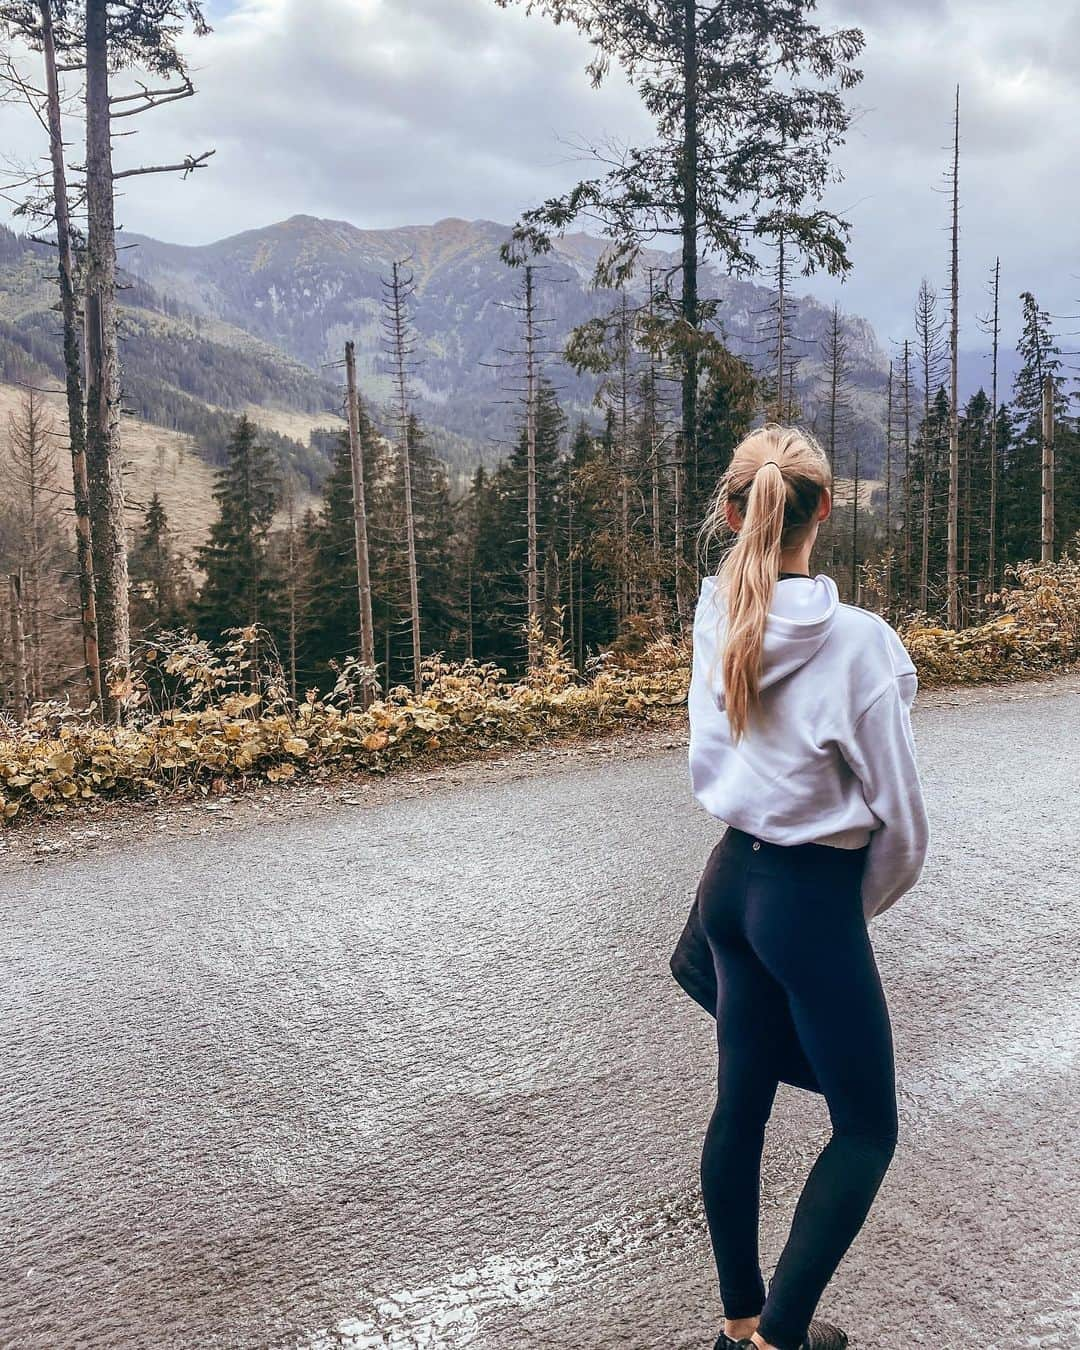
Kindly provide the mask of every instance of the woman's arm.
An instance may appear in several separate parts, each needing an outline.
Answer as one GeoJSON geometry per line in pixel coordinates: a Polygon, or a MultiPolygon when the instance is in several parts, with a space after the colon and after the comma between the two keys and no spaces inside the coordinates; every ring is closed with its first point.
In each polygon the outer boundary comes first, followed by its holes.
{"type": "Polygon", "coordinates": [[[917,688],[917,676],[913,670],[899,672],[859,716],[843,754],[861,784],[866,802],[881,823],[872,833],[862,884],[863,910],[868,920],[891,906],[919,880],[929,843],[929,828],[916,759],[910,712],[917,688]]]}

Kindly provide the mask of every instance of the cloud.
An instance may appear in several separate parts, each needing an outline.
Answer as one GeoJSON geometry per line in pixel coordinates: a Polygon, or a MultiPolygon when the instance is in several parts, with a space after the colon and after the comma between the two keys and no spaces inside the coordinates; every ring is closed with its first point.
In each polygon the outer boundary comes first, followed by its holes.
{"type": "MultiPolygon", "coordinates": [[[[300,212],[344,219],[369,227],[429,222],[450,215],[511,221],[523,210],[593,171],[571,144],[646,140],[650,128],[631,90],[617,77],[595,92],[583,72],[590,48],[571,28],[479,0],[213,0],[214,34],[189,45],[199,95],[143,119],[138,136],[118,142],[118,163],[159,162],[215,146],[213,166],[190,179],[138,178],[126,183],[119,213],[126,227],[180,242],[202,242],[300,212]]],[[[924,273],[941,287],[947,271],[947,202],[943,194],[954,86],[961,84],[964,339],[977,346],[976,314],[986,308],[982,284],[996,254],[1003,259],[1003,293],[1015,317],[1019,290],[1031,287],[1052,312],[1075,313],[1080,284],[1074,225],[1080,164],[1070,129],[1080,109],[1073,73],[1080,60],[1080,10],[1044,0],[822,0],[821,22],[865,28],[864,82],[850,95],[858,116],[837,162],[845,180],[829,190],[829,204],[852,220],[854,271],[843,285],[823,276],[800,283],[822,298],[872,319],[884,339],[908,336],[915,292],[924,273]]],[[[39,130],[27,118],[0,106],[5,141],[25,158],[41,151],[39,130]]]]}
{"type": "Polygon", "coordinates": [[[210,221],[218,230],[261,224],[296,211],[342,217],[364,226],[399,225],[448,216],[512,218],[527,204],[581,176],[564,141],[577,133],[645,135],[648,126],[631,92],[618,80],[600,95],[591,92],[582,72],[589,49],[575,33],[495,7],[491,0],[250,0],[219,21],[214,35],[191,46],[200,93],[170,125],[169,138],[218,146],[213,175],[204,175],[187,207],[177,200],[178,215],[136,206],[140,227],[187,239],[205,236],[210,221]]]}

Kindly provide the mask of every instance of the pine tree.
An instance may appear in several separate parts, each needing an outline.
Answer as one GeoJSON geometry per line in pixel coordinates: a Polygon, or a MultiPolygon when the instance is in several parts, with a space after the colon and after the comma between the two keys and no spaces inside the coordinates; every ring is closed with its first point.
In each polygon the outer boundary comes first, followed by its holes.
{"type": "Polygon", "coordinates": [[[192,586],[182,558],[176,553],[165,509],[159,495],[155,490],[145,512],[142,527],[131,554],[130,573],[133,626],[137,632],[178,627],[190,604],[192,586]]]}
{"type": "Polygon", "coordinates": [[[697,0],[522,0],[582,30],[596,51],[589,72],[598,85],[617,62],[655,121],[655,134],[644,146],[627,148],[614,162],[607,146],[595,155],[606,171],[524,215],[508,251],[522,260],[551,248],[551,237],[584,216],[599,223],[612,242],[597,262],[597,285],[619,285],[630,277],[645,246],[662,233],[680,241],[680,294],[670,297],[672,352],[680,368],[682,455],[692,496],[702,491],[697,439],[702,347],[717,306],[701,297],[698,278],[700,256],[710,252],[736,273],[760,268],[753,241],[780,236],[809,271],[818,266],[842,275],[851,265],[846,253],[847,222],[819,207],[808,209],[830,177],[832,150],[843,142],[850,118],[841,96],[862,78],[852,63],[864,46],[863,32],[854,28],[825,31],[811,22],[813,0],[759,0],[752,4],[716,5],[697,0]]]}
{"type": "Polygon", "coordinates": [[[218,471],[213,495],[219,513],[210,530],[208,541],[198,551],[197,562],[206,577],[196,605],[196,618],[203,636],[219,637],[226,629],[258,623],[276,633],[281,618],[278,608],[280,580],[269,555],[268,540],[279,498],[280,479],[271,451],[259,442],[255,426],[245,415],[239,419],[227,451],[227,463],[218,471]]]}
{"type": "Polygon", "coordinates": [[[1023,328],[1017,349],[1023,361],[1015,379],[1012,408],[1016,431],[1004,465],[1001,485],[1002,539],[1006,559],[1013,562],[1039,556],[1041,535],[1041,485],[1043,385],[1047,376],[1053,381],[1055,422],[1064,423],[1068,413],[1068,397],[1065,391],[1066,378],[1062,373],[1061,351],[1047,312],[1040,309],[1033,294],[1025,291],[1020,297],[1023,309],[1023,328]]]}
{"type": "MultiPolygon", "coordinates": [[[[353,504],[352,469],[348,437],[344,432],[338,440],[330,471],[323,485],[321,506],[316,517],[310,518],[303,533],[308,564],[307,603],[300,627],[298,677],[302,685],[326,686],[331,663],[358,655],[359,618],[353,504]]],[[[365,463],[365,483],[374,486],[375,475],[374,439],[366,409],[361,406],[359,428],[365,463]]]]}
{"type": "MultiPolygon", "coordinates": [[[[478,660],[492,660],[519,671],[527,660],[526,624],[528,609],[528,519],[529,439],[524,426],[510,456],[482,483],[482,494],[475,498],[475,564],[473,581],[474,645],[478,660]]],[[[566,421],[552,385],[542,376],[538,384],[535,445],[537,569],[542,584],[539,599],[541,624],[545,641],[557,637],[557,608],[562,602],[562,544],[565,514],[562,501],[565,479],[559,452],[566,421]]]]}

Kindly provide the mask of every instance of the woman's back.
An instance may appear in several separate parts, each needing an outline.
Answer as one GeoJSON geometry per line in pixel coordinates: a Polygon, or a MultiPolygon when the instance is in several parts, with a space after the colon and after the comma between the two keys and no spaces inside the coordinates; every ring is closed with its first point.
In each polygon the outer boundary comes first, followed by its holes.
{"type": "Polygon", "coordinates": [[[917,686],[915,668],[893,628],[873,612],[841,602],[833,579],[823,574],[813,577],[793,577],[777,583],[765,626],[757,711],[743,736],[734,739],[727,716],[719,654],[726,628],[723,592],[715,577],[704,578],[695,617],[693,671],[689,698],[691,779],[695,797],[711,813],[727,823],[780,844],[819,842],[843,848],[862,848],[889,818],[896,825],[897,798],[909,796],[912,808],[905,837],[894,839],[900,851],[871,859],[866,895],[868,913],[878,912],[900,883],[913,884],[912,865],[925,849],[925,824],[907,717],[917,686]]]}
{"type": "Polygon", "coordinates": [[[897,634],[880,615],[840,601],[835,582],[826,575],[809,576],[809,559],[821,523],[831,512],[831,472],[827,457],[812,436],[795,428],[768,425],[749,434],[734,450],[702,527],[702,536],[715,540],[727,529],[735,536],[715,577],[704,578],[695,614],[693,668],[689,698],[691,778],[695,797],[717,818],[776,844],[820,843],[847,849],[870,847],[863,885],[864,912],[868,918],[886,909],[918,880],[929,839],[909,717],[918,684],[915,669],[897,634]]]}

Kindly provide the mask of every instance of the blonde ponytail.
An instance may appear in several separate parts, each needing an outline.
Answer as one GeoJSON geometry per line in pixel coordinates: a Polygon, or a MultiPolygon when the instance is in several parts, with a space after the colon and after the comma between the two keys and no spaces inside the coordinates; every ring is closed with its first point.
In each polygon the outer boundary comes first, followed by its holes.
{"type": "Polygon", "coordinates": [[[738,741],[759,709],[759,687],[765,631],[783,550],[797,545],[815,520],[824,490],[832,485],[827,456],[813,436],[803,430],[770,423],[750,433],[735,449],[699,531],[704,546],[729,529],[725,508],[730,501],[741,516],[741,525],[718,570],[718,582],[723,595],[726,626],[721,646],[724,702],[734,741],[738,741]]]}

